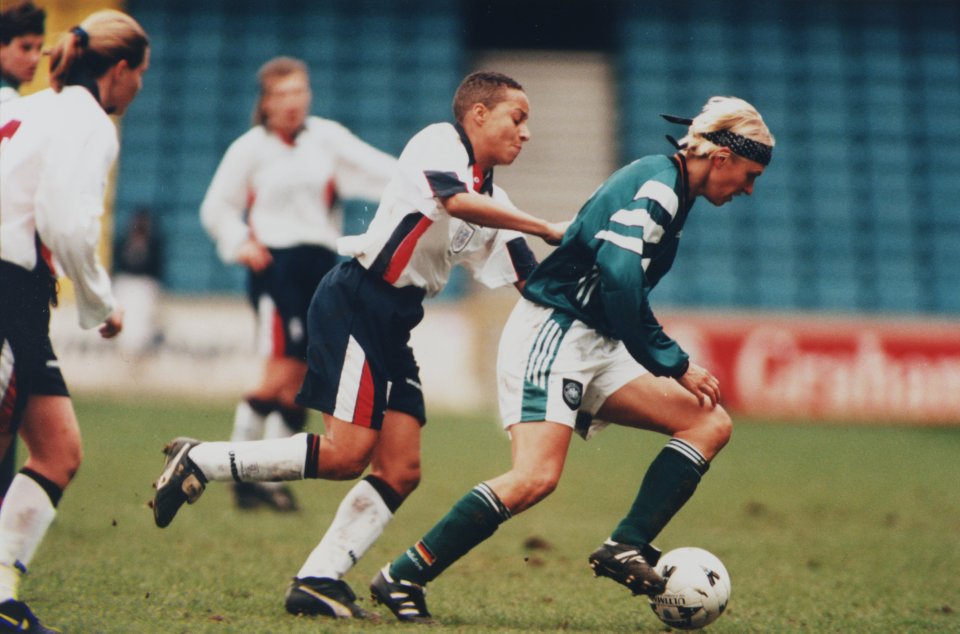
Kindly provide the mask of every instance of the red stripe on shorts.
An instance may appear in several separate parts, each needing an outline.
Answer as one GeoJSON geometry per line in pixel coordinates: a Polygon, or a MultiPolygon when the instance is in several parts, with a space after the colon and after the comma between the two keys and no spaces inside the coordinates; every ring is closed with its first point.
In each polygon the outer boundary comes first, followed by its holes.
{"type": "Polygon", "coordinates": [[[271,338],[272,345],[271,356],[275,358],[281,358],[285,356],[286,346],[286,341],[282,318],[278,310],[274,306],[271,328],[272,337],[271,338]]]}
{"type": "Polygon", "coordinates": [[[374,386],[372,376],[368,362],[365,360],[363,366],[354,412],[353,424],[368,428],[372,426],[372,418],[374,406],[374,386]]]}
{"type": "Polygon", "coordinates": [[[16,378],[16,374],[11,374],[8,382],[4,385],[0,385],[0,388],[3,388],[2,397],[0,400],[0,431],[4,432],[8,432],[12,431],[12,425],[17,393],[16,378]]]}

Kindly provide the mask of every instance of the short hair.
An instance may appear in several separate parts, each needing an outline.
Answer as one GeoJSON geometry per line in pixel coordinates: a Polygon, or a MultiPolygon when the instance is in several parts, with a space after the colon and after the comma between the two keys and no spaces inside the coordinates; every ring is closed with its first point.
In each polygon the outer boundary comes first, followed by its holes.
{"type": "Polygon", "coordinates": [[[267,115],[262,106],[268,91],[274,80],[294,74],[303,74],[309,80],[309,69],[305,62],[297,58],[281,56],[269,60],[260,67],[257,73],[257,77],[259,88],[259,95],[254,108],[253,125],[266,125],[267,115]]]}
{"type": "Polygon", "coordinates": [[[477,71],[465,77],[456,91],[453,101],[453,112],[455,119],[458,123],[463,123],[463,118],[468,110],[476,103],[481,103],[491,109],[505,99],[505,93],[508,88],[523,91],[523,87],[514,79],[501,73],[489,71],[477,71]]]}
{"type": "Polygon", "coordinates": [[[701,113],[695,117],[689,127],[687,134],[678,142],[690,156],[704,156],[721,147],[703,136],[705,134],[726,130],[771,147],[775,146],[775,140],[756,108],[744,100],[734,97],[714,96],[709,99],[703,107],[701,113]]]}
{"type": "Polygon", "coordinates": [[[16,37],[27,35],[44,35],[45,29],[45,19],[46,15],[44,9],[35,6],[32,1],[26,0],[25,2],[17,3],[0,12],[0,43],[7,45],[16,37]]]}
{"type": "Polygon", "coordinates": [[[50,84],[58,93],[64,86],[81,84],[90,77],[96,79],[104,75],[109,68],[124,59],[132,69],[143,64],[150,41],[145,31],[135,19],[120,11],[109,9],[95,12],[83,20],[80,25],[65,33],[50,54],[50,84]]]}

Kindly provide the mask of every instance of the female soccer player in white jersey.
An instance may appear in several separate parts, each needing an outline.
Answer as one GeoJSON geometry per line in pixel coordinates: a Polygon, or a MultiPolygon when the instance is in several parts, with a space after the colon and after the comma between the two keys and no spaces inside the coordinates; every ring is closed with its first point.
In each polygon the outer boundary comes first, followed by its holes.
{"type": "Polygon", "coordinates": [[[104,338],[112,338],[122,330],[123,314],[112,295],[110,279],[96,257],[106,179],[119,151],[116,129],[108,114],[121,115],[136,96],[149,63],[149,43],[146,33],[134,19],[118,11],[96,11],[68,33],[51,52],[50,81],[53,88],[4,104],[0,126],[0,444],[5,449],[18,429],[30,455],[23,469],[15,477],[0,510],[0,631],[48,632],[25,604],[17,600],[19,581],[53,519],[58,502],[81,463],[81,439],[74,410],[49,339],[50,306],[56,303],[56,275],[64,274],[74,282],[81,328],[97,327],[104,338]]]}
{"type": "Polygon", "coordinates": [[[168,459],[157,485],[154,507],[156,524],[166,527],[184,502],[195,501],[208,481],[256,481],[313,478],[340,480],[357,478],[370,463],[373,470],[347,494],[325,536],[303,564],[286,595],[286,609],[292,613],[347,617],[366,616],[342,577],[371,546],[420,479],[420,436],[426,417],[417,364],[409,344],[410,333],[423,317],[423,299],[442,290],[454,265],[463,263],[485,286],[521,285],[536,262],[520,231],[557,244],[566,225],[552,224],[516,209],[493,181],[493,167],[512,164],[529,138],[528,120],[530,107],[521,85],[500,73],[479,72],[467,76],[453,98],[456,122],[430,125],[412,138],[399,158],[398,172],[387,187],[373,222],[365,234],[340,240],[340,252],[354,258],[335,267],[322,281],[312,301],[308,318],[309,370],[298,399],[323,413],[325,435],[301,434],[285,440],[233,443],[176,439],[167,446],[168,459]]]}
{"type": "Polygon", "coordinates": [[[720,404],[719,383],[708,371],[689,361],[687,354],[663,332],[650,307],[647,295],[673,263],[683,225],[697,196],[719,206],[744,193],[749,195],[770,159],[774,140],[754,107],[736,98],[711,98],[693,121],[675,156],[645,156],[614,173],[583,206],[558,247],[532,273],[501,337],[498,362],[500,413],[512,443],[512,470],[472,488],[424,537],[386,567],[372,580],[371,591],[402,621],[431,622],[422,587],[496,531],[498,525],[549,496],[558,483],[573,432],[587,438],[609,423],[655,431],[672,437],[648,469],[632,507],[607,540],[588,557],[595,574],[610,577],[637,594],[659,594],[665,582],[653,568],[660,553],[650,543],[692,494],[712,459],[728,441],[733,425],[720,404]]]}
{"type": "MultiPolygon", "coordinates": [[[[341,236],[341,218],[336,206],[338,198],[359,198],[378,201],[397,164],[395,158],[366,144],[337,122],[309,115],[311,102],[308,68],[301,60],[280,56],[265,63],[258,72],[260,94],[254,113],[254,126],[231,144],[219,165],[201,207],[202,224],[216,242],[221,259],[249,268],[248,295],[257,316],[259,350],[265,359],[259,383],[248,391],[235,410],[232,442],[289,436],[305,428],[306,410],[294,400],[307,370],[307,307],[320,280],[337,262],[336,241],[341,236]]],[[[292,494],[282,483],[234,483],[235,502],[243,509],[264,503],[280,512],[297,508],[292,494]]]]}
{"type": "MultiPolygon", "coordinates": [[[[0,103],[19,98],[22,84],[32,81],[40,61],[45,30],[45,11],[35,6],[30,0],[9,5],[0,12],[0,103]]],[[[13,479],[16,471],[16,443],[14,439],[10,444],[0,460],[0,504],[13,479]]]]}

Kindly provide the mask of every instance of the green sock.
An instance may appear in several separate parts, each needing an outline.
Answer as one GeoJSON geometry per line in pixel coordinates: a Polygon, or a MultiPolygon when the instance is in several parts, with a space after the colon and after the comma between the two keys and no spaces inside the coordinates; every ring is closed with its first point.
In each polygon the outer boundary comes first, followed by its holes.
{"type": "Polygon", "coordinates": [[[495,532],[500,524],[510,518],[511,514],[488,485],[481,483],[460,499],[448,513],[419,541],[391,564],[390,575],[395,579],[401,579],[423,585],[434,579],[448,567],[495,532]]]}
{"type": "Polygon", "coordinates": [[[682,440],[674,438],[661,451],[648,468],[637,496],[628,514],[618,525],[611,536],[614,541],[637,546],[650,543],[693,494],[702,476],[710,466],[697,449],[682,440]]]}

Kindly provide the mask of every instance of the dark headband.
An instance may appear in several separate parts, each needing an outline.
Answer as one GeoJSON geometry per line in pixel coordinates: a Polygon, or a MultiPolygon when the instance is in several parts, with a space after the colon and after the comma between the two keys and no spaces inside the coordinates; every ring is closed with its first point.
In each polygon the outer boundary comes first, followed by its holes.
{"type": "MultiPolygon", "coordinates": [[[[772,155],[772,147],[729,130],[720,130],[701,134],[701,136],[719,146],[726,147],[736,154],[765,166],[769,165],[772,155]]],[[[693,119],[661,114],[664,119],[670,122],[689,126],[693,123],[693,119]]],[[[678,144],[668,136],[675,145],[678,144]]]]}
{"type": "Polygon", "coordinates": [[[72,28],[71,31],[76,37],[78,45],[82,48],[87,48],[89,44],[89,34],[79,25],[72,28]]]}

